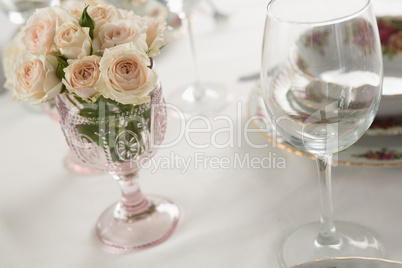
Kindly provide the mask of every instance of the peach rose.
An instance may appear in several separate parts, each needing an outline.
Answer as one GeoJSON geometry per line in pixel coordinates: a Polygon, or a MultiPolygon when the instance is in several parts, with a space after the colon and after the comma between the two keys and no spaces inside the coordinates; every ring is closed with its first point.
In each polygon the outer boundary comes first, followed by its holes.
{"type": "Polygon", "coordinates": [[[74,0],[71,0],[67,1],[63,1],[61,2],[61,6],[69,11],[74,18],[78,21],[80,18],[84,9],[86,4],[90,4],[86,2],[88,1],[74,0]]]}
{"type": "Polygon", "coordinates": [[[63,83],[66,87],[69,92],[74,93],[80,97],[84,99],[90,98],[96,96],[99,92],[95,90],[95,86],[100,77],[99,63],[102,57],[92,55],[85,57],[79,60],[68,60],[69,66],[64,69],[65,75],[65,79],[63,79],[63,83]]]}
{"type": "Polygon", "coordinates": [[[78,0],[70,0],[66,1],[61,1],[61,6],[69,11],[76,19],[77,20],[79,20],[81,16],[84,9],[87,5],[91,6],[102,5],[107,5],[107,2],[99,0],[84,0],[86,1],[78,0]]]}
{"type": "Polygon", "coordinates": [[[58,64],[56,56],[50,55],[46,56],[42,55],[36,55],[25,53],[16,64],[14,70],[14,95],[18,100],[25,101],[31,100],[33,104],[38,104],[54,98],[58,94],[59,94],[62,88],[62,84],[56,73],[56,69],[58,64]]]}
{"type": "Polygon", "coordinates": [[[3,58],[3,65],[4,73],[6,80],[4,87],[10,90],[14,90],[14,80],[13,73],[14,67],[17,61],[20,58],[21,54],[26,52],[25,46],[22,42],[22,38],[24,34],[24,30],[20,30],[16,35],[7,45],[4,51],[3,58]]]}
{"type": "Polygon", "coordinates": [[[65,23],[58,27],[56,33],[54,40],[57,47],[59,48],[62,55],[69,59],[75,59],[80,58],[86,56],[90,54],[91,44],[91,39],[89,35],[89,28],[84,27],[80,27],[80,26],[71,22],[72,23],[65,23]]]}
{"type": "Polygon", "coordinates": [[[151,69],[147,67],[150,66],[150,60],[146,53],[137,45],[131,43],[113,47],[115,48],[106,49],[100,62],[101,78],[97,86],[98,91],[100,91],[104,97],[109,98],[124,104],[139,104],[144,103],[150,100],[149,94],[155,87],[157,80],[157,74],[151,69]]]}
{"type": "Polygon", "coordinates": [[[120,9],[121,8],[117,9],[117,18],[120,19],[129,19],[136,20],[141,17],[135,14],[134,13],[132,10],[120,9]]]}
{"type": "Polygon", "coordinates": [[[112,20],[116,18],[118,18],[118,13],[115,7],[106,3],[100,3],[96,5],[89,5],[88,10],[87,8],[88,13],[90,16],[95,22],[94,36],[96,36],[99,32],[100,28],[107,22],[112,20]]]}
{"type": "Polygon", "coordinates": [[[73,19],[69,12],[63,8],[59,7],[46,7],[48,8],[37,9],[32,16],[28,19],[25,30],[25,34],[23,38],[23,41],[27,50],[32,53],[39,54],[50,54],[55,52],[54,41],[55,34],[57,25],[61,25],[65,22],[73,19]]]}
{"type": "Polygon", "coordinates": [[[148,47],[148,51],[147,52],[149,56],[156,56],[160,54],[160,48],[164,46],[167,42],[164,34],[167,28],[167,24],[165,20],[161,17],[158,18],[154,18],[144,17],[143,20],[147,28],[146,35],[146,42],[148,47]]]}
{"type": "Polygon", "coordinates": [[[118,45],[132,42],[137,43],[141,46],[144,50],[147,49],[147,45],[145,41],[145,28],[140,26],[135,20],[114,20],[103,25],[100,30],[98,36],[94,39],[93,46],[95,52],[102,51],[107,48],[111,48],[118,45]]]}

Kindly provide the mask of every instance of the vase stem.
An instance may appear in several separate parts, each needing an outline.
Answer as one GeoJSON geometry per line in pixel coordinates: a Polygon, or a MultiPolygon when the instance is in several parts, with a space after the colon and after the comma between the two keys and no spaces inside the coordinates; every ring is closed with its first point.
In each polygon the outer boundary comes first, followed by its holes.
{"type": "Polygon", "coordinates": [[[121,188],[122,196],[116,207],[114,212],[115,218],[121,219],[125,219],[125,220],[145,214],[151,213],[153,210],[153,205],[143,194],[139,186],[138,180],[138,176],[137,172],[132,174],[120,176],[114,174],[114,178],[119,182],[121,188]]]}
{"type": "Polygon", "coordinates": [[[319,178],[321,202],[321,211],[320,230],[316,240],[317,243],[322,246],[339,244],[340,240],[339,236],[336,230],[333,219],[332,191],[331,182],[331,167],[332,155],[327,155],[323,156],[316,156],[317,167],[318,167],[319,178]]]}

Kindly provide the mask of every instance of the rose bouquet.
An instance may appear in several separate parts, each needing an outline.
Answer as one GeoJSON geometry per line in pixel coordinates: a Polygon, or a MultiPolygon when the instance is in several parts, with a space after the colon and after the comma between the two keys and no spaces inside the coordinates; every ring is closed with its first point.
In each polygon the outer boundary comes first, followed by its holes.
{"type": "MultiPolygon", "coordinates": [[[[152,67],[152,58],[160,53],[160,49],[166,44],[165,33],[167,29],[166,22],[161,18],[152,18],[139,16],[130,11],[119,9],[105,2],[91,0],[85,3],[81,1],[68,1],[65,7],[50,7],[36,10],[5,51],[4,63],[7,79],[4,87],[13,91],[15,99],[19,101],[29,101],[34,104],[42,103],[53,99],[58,95],[62,94],[72,102],[79,111],[79,115],[88,119],[115,114],[117,110],[121,112],[134,111],[137,106],[150,102],[157,84],[158,78],[152,67]]],[[[141,137],[141,133],[134,127],[137,123],[134,119],[123,126],[117,121],[113,124],[105,125],[105,132],[118,136],[122,130],[129,128],[141,137]]],[[[87,135],[96,144],[101,145],[101,137],[86,124],[76,126],[79,133],[87,135]]],[[[150,130],[150,112],[141,115],[150,130]]],[[[113,161],[120,158],[111,149],[113,161]]]]}
{"type": "Polygon", "coordinates": [[[105,211],[97,222],[96,234],[104,244],[122,249],[136,249],[154,245],[168,238],[176,227],[179,215],[178,207],[169,201],[159,197],[145,197],[139,188],[137,174],[143,160],[147,161],[155,152],[153,145],[161,143],[164,136],[166,123],[166,111],[159,81],[156,73],[152,67],[152,57],[158,55],[161,49],[166,43],[164,33],[167,27],[164,20],[138,16],[131,12],[119,9],[107,3],[89,0],[85,5],[81,2],[69,3],[69,7],[51,7],[37,10],[18,34],[6,51],[5,64],[7,81],[5,86],[14,92],[14,97],[20,101],[30,101],[36,104],[55,99],[62,129],[68,144],[78,158],[91,168],[111,173],[121,186],[122,196],[119,202],[105,211]]]}
{"type": "Polygon", "coordinates": [[[166,43],[164,35],[166,29],[166,23],[163,19],[142,17],[100,1],[87,1],[85,6],[84,2],[69,3],[68,8],[54,7],[39,9],[30,17],[26,25],[16,37],[6,52],[4,62],[7,80],[5,85],[8,89],[13,90],[15,98],[21,101],[30,101],[34,104],[44,102],[53,98],[58,94],[66,92],[73,93],[85,100],[89,99],[95,101],[101,96],[123,104],[139,104],[149,101],[148,94],[154,89],[157,79],[157,75],[151,68],[151,62],[150,58],[159,54],[161,49],[166,43]]]}

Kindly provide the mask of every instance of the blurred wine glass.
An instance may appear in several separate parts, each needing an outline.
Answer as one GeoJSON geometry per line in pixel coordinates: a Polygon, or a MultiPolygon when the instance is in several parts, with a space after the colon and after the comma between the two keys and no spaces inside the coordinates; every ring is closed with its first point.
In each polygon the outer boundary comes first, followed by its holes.
{"type": "Polygon", "coordinates": [[[59,0],[0,0],[0,6],[3,12],[6,14],[10,21],[16,24],[24,24],[37,8],[42,8],[59,4],[59,0]]]}
{"type": "Polygon", "coordinates": [[[197,6],[202,0],[158,0],[167,6],[170,11],[179,15],[179,16],[187,26],[188,35],[190,42],[191,54],[193,65],[194,78],[193,82],[175,90],[169,97],[169,102],[177,106],[186,114],[199,114],[208,116],[216,113],[224,108],[229,103],[230,95],[224,86],[216,83],[208,83],[200,80],[199,76],[195,44],[193,33],[191,17],[197,6]]]}

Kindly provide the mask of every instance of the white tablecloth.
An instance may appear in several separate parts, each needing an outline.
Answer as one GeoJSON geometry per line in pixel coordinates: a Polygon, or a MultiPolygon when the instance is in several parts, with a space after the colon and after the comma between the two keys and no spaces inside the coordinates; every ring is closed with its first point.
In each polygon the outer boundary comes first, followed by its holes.
{"type": "MultiPolygon", "coordinates": [[[[314,161],[269,146],[260,150],[250,145],[236,133],[234,145],[219,149],[213,146],[205,149],[195,149],[185,137],[172,147],[159,151],[154,159],[165,159],[176,155],[192,159],[188,170],[182,173],[180,166],[141,170],[141,185],[145,193],[151,193],[168,197],[179,205],[182,211],[180,222],[174,234],[162,244],[145,250],[122,254],[113,254],[104,250],[93,234],[95,222],[103,210],[120,197],[118,185],[109,175],[80,176],[69,173],[62,164],[68,149],[59,126],[44,114],[30,111],[24,105],[11,101],[11,94],[0,96],[0,171],[0,267],[63,268],[111,267],[210,268],[278,267],[277,256],[280,243],[286,234],[302,225],[319,219],[318,181],[314,161]],[[285,166],[272,165],[266,168],[241,167],[217,168],[209,164],[196,167],[196,158],[216,157],[241,158],[247,155],[259,159],[267,157],[284,162],[285,166]]],[[[234,128],[242,129],[247,119],[246,111],[248,94],[256,81],[238,83],[238,76],[255,73],[259,70],[266,2],[262,0],[217,0],[216,5],[230,16],[226,23],[216,24],[208,14],[208,9],[204,6],[194,21],[198,61],[202,80],[223,83],[235,97],[233,101],[221,114],[234,118],[234,128]]],[[[402,188],[401,167],[376,168],[339,166],[333,169],[334,212],[336,219],[358,223],[372,230],[385,245],[387,258],[402,261],[402,188]]],[[[157,70],[163,84],[166,97],[176,88],[193,80],[188,39],[183,35],[167,46],[157,60],[157,70]]],[[[174,141],[180,130],[179,119],[169,116],[166,141],[174,141]]],[[[0,21],[2,28],[2,44],[11,36],[13,27],[3,15],[0,21]]],[[[211,134],[189,136],[193,142],[211,141],[211,134]]],[[[259,133],[249,134],[252,142],[259,145],[267,143],[259,133]]],[[[213,129],[229,126],[224,120],[211,120],[213,129]]],[[[217,140],[222,143],[228,138],[224,132],[217,140]]]]}

